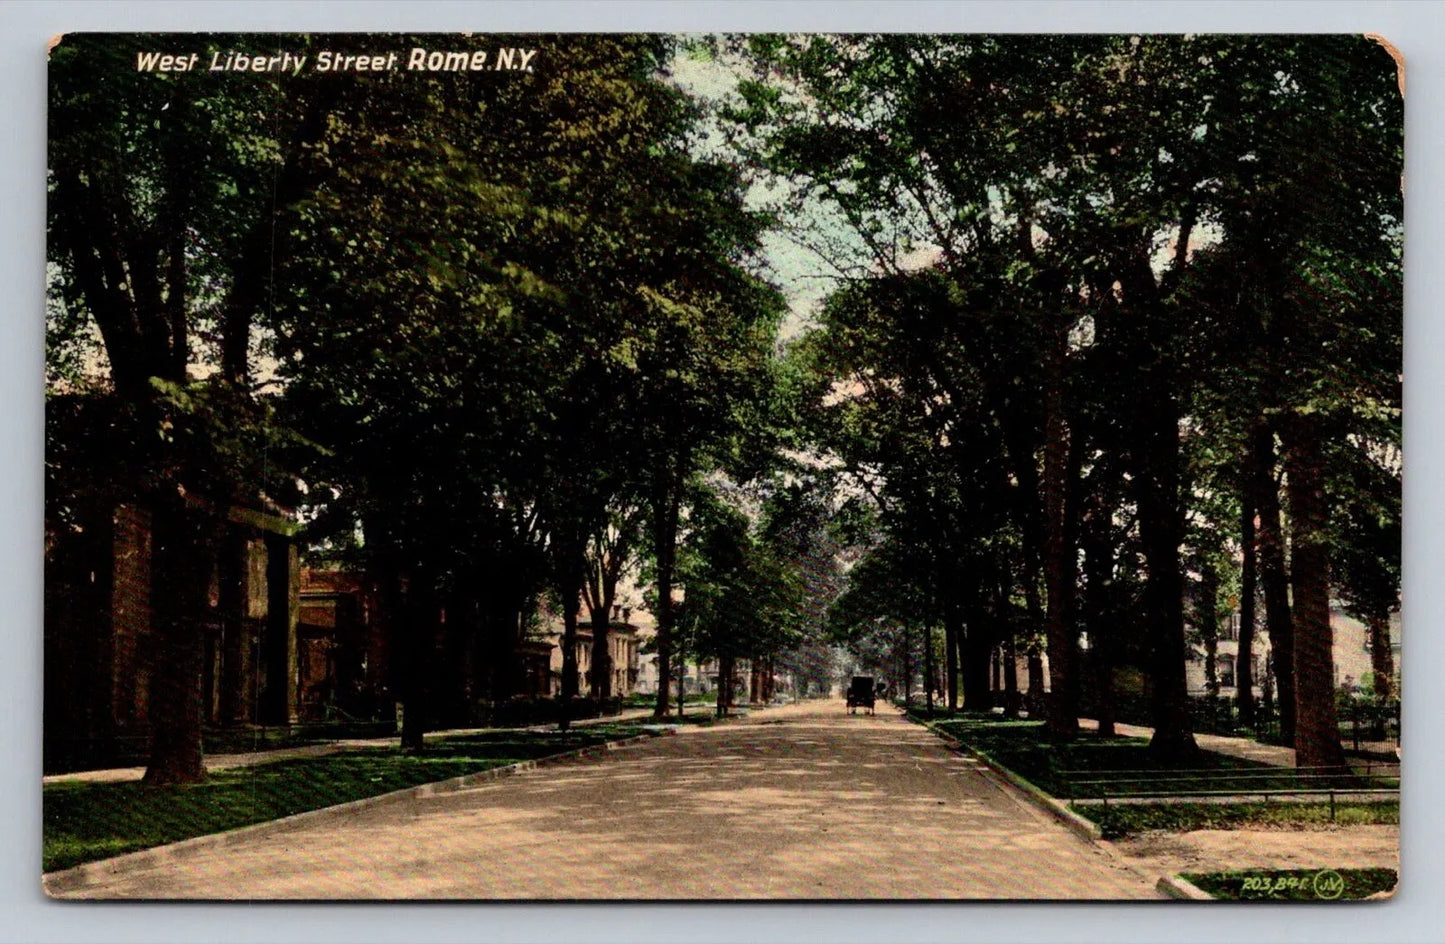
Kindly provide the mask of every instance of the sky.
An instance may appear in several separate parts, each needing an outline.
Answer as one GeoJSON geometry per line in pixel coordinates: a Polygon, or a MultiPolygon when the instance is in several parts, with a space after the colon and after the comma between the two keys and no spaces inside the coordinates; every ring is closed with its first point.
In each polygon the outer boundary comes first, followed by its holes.
{"type": "MultiPolygon", "coordinates": [[[[789,313],[782,327],[782,340],[789,340],[804,330],[817,306],[837,284],[837,271],[816,252],[805,247],[795,235],[783,229],[773,229],[762,236],[762,255],[769,269],[768,275],[788,301],[789,313]]],[[[736,88],[745,68],[739,60],[725,56],[709,57],[683,49],[671,64],[672,81],[710,108],[725,100],[736,88]]],[[[752,179],[746,197],[753,209],[763,209],[786,194],[787,188],[780,183],[761,177],[755,169],[743,168],[752,179]]],[[[814,204],[807,213],[808,227],[827,233],[832,238],[847,240],[848,230],[830,217],[825,208],[814,204]]],[[[722,133],[712,124],[702,134],[698,148],[702,155],[736,160],[728,151],[722,133]]]]}
{"type": "MultiPolygon", "coordinates": [[[[806,330],[823,299],[840,284],[840,268],[877,270],[863,244],[837,210],[816,199],[804,199],[802,210],[762,236],[762,253],[771,279],[782,291],[790,309],[780,332],[785,343],[806,330]],[[808,243],[827,244],[836,260],[841,249],[844,261],[836,265],[817,251],[808,247],[808,243]]],[[[735,91],[748,66],[737,55],[685,44],[670,64],[671,81],[704,104],[709,111],[728,99],[735,91]]],[[[754,209],[762,209],[788,196],[792,189],[787,183],[770,178],[760,169],[743,167],[751,182],[747,196],[754,209]]],[[[894,262],[899,270],[909,271],[935,264],[942,256],[938,245],[923,243],[906,248],[894,262]]],[[[698,153],[736,162],[716,121],[707,119],[699,136],[698,153]]],[[[1152,263],[1157,277],[1172,261],[1178,233],[1177,229],[1158,233],[1152,263]]],[[[1224,234],[1215,224],[1205,222],[1195,227],[1190,240],[1190,253],[1218,242],[1224,234]]]]}

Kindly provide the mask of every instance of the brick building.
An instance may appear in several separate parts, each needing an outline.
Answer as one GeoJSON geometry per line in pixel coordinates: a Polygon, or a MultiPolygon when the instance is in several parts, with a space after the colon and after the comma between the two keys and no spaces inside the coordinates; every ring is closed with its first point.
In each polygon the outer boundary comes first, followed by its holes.
{"type": "MultiPolygon", "coordinates": [[[[123,503],[47,532],[45,591],[45,763],[48,770],[143,761],[149,734],[150,687],[154,666],[166,654],[157,651],[152,624],[152,534],[150,514],[140,505],[123,503]]],[[[203,720],[211,725],[288,724],[299,719],[297,672],[298,559],[292,539],[296,525],[282,510],[234,507],[228,510],[228,527],[211,563],[209,606],[201,626],[204,648],[201,688],[203,720]]]]}

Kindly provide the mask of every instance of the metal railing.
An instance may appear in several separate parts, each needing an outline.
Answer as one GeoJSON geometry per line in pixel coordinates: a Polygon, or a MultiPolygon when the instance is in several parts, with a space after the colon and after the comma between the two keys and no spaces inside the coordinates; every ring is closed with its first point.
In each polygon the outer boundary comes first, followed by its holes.
{"type": "Polygon", "coordinates": [[[1363,762],[1364,771],[1341,772],[1338,768],[1213,769],[1143,770],[1057,770],[1067,789],[1069,806],[1081,803],[1100,803],[1106,808],[1111,804],[1196,799],[1226,800],[1259,798],[1265,803],[1317,797],[1328,800],[1331,822],[1335,819],[1337,801],[1365,797],[1399,797],[1399,765],[1385,762],[1363,762]]]}

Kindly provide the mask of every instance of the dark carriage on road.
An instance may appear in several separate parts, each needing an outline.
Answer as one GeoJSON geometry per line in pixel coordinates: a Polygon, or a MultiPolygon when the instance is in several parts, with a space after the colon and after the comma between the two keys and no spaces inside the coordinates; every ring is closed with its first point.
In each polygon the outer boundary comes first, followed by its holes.
{"type": "Polygon", "coordinates": [[[874,714],[875,700],[875,686],[873,677],[853,676],[846,697],[847,707],[850,715],[860,708],[866,708],[870,714],[874,714]]]}

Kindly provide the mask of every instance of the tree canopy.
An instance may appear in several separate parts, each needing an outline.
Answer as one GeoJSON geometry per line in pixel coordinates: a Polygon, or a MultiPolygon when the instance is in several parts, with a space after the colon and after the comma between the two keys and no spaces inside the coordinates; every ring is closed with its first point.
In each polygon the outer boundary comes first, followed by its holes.
{"type": "MultiPolygon", "coordinates": [[[[213,578],[239,566],[228,509],[244,505],[302,523],[307,553],[343,559],[380,588],[408,747],[457,704],[513,697],[517,652],[544,597],[562,620],[562,700],[582,692],[577,641],[585,605],[594,639],[592,692],[604,696],[610,605],[629,560],[642,557],[657,625],[658,714],[666,713],[677,645],[698,657],[768,659],[891,627],[933,691],[933,629],[942,628],[943,679],[950,707],[1043,711],[1053,737],[1073,737],[1084,704],[1110,713],[1121,668],[1139,676],[1158,752],[1185,758],[1195,749],[1185,664],[1236,599],[1253,635],[1258,594],[1281,701],[1280,732],[1307,766],[1342,764],[1334,727],[1330,607],[1337,602],[1371,625],[1376,649],[1400,594],[1402,114],[1393,61],[1361,37],[836,35],[679,38],[651,35],[492,36],[493,43],[545,51],[523,72],[378,72],[214,77],[136,69],[137,51],[183,52],[186,37],[67,35],[51,58],[47,526],[56,542],[130,504],[153,516],[157,661],[151,775],[157,781],[200,778],[198,676],[213,578]],[[778,236],[816,255],[830,274],[824,302],[807,312],[777,264],[778,236]],[[673,74],[686,61],[726,75],[720,91],[694,95],[673,74]]],[[[257,51],[283,40],[258,35],[210,39],[257,51]]],[[[1241,675],[1240,718],[1252,717],[1253,679],[1241,675]]],[[[326,37],[289,37],[296,50],[317,51],[326,37]]]]}

